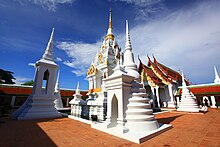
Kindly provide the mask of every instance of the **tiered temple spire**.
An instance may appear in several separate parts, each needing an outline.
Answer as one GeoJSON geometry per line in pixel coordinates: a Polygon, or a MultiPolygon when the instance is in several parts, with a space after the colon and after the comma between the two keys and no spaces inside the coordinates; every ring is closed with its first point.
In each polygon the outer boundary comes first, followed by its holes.
{"type": "Polygon", "coordinates": [[[177,111],[193,112],[199,112],[199,108],[197,103],[196,98],[190,91],[186,85],[184,75],[182,71],[182,90],[181,101],[179,105],[179,109],[178,107],[177,111]]]}
{"type": "Polygon", "coordinates": [[[123,66],[125,67],[125,71],[129,73],[127,74],[130,75],[134,77],[135,77],[136,80],[139,80],[140,78],[140,76],[138,72],[137,71],[137,67],[134,60],[134,55],[132,51],[132,49],[130,37],[128,25],[128,20],[126,20],[126,42],[124,56],[124,62],[123,66]]]}
{"type": "Polygon", "coordinates": [[[109,22],[109,25],[106,37],[106,41],[107,39],[111,39],[114,40],[114,36],[112,30],[113,27],[112,22],[112,9],[110,8],[109,22]]]}
{"type": "Polygon", "coordinates": [[[214,65],[215,78],[214,83],[220,83],[220,79],[216,68],[214,65]]]}
{"type": "Polygon", "coordinates": [[[128,20],[126,20],[126,41],[125,50],[132,50],[131,42],[130,38],[129,29],[128,20]]]}
{"type": "Polygon", "coordinates": [[[44,53],[42,58],[46,60],[49,60],[54,61],[53,45],[54,30],[54,29],[53,27],[51,34],[47,47],[45,51],[45,53],[44,53]]]}
{"type": "Polygon", "coordinates": [[[109,28],[112,28],[112,9],[110,7],[110,11],[109,24],[109,28]]]}
{"type": "Polygon", "coordinates": [[[78,94],[80,94],[80,83],[78,81],[76,92],[78,94]]]}
{"type": "Polygon", "coordinates": [[[59,92],[60,90],[59,82],[60,80],[60,69],[58,72],[57,79],[55,87],[55,92],[59,92]]]}
{"type": "Polygon", "coordinates": [[[186,87],[186,85],[184,75],[182,71],[182,86],[185,87],[186,87]]]}

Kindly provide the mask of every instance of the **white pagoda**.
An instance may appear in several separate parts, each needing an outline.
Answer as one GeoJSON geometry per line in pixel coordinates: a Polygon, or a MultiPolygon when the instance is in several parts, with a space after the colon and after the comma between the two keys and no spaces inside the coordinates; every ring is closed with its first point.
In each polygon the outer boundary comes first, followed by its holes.
{"type": "Polygon", "coordinates": [[[40,60],[36,62],[35,66],[36,68],[35,78],[32,93],[27,99],[23,105],[12,114],[12,117],[19,120],[37,119],[44,118],[52,118],[61,117],[62,115],[56,110],[54,102],[55,98],[55,93],[54,91],[56,79],[56,74],[58,67],[58,65],[54,62],[53,43],[54,28],[53,28],[47,47],[45,52],[40,60]]]}
{"type": "Polygon", "coordinates": [[[55,108],[58,110],[62,110],[64,108],[63,105],[60,93],[60,88],[59,84],[60,76],[60,72],[59,70],[56,83],[55,88],[55,98],[54,102],[55,104],[55,108]]]}
{"type": "Polygon", "coordinates": [[[181,101],[179,105],[179,109],[178,107],[177,111],[193,112],[199,112],[200,109],[199,109],[196,99],[196,97],[190,92],[189,88],[187,88],[185,81],[185,79],[183,73],[182,74],[182,90],[181,101]]]}
{"type": "Polygon", "coordinates": [[[99,121],[100,120],[104,120],[104,118],[106,110],[107,103],[106,105],[106,99],[107,95],[103,81],[103,79],[109,77],[113,72],[113,70],[116,66],[120,59],[120,49],[116,40],[113,33],[112,20],[112,12],[110,9],[109,25],[106,37],[105,38],[100,49],[97,53],[91,64],[91,65],[87,72],[87,76],[89,83],[89,89],[88,96],[89,96],[87,104],[88,104],[90,108],[89,113],[89,118],[91,119],[93,115],[97,115],[99,121]]]}

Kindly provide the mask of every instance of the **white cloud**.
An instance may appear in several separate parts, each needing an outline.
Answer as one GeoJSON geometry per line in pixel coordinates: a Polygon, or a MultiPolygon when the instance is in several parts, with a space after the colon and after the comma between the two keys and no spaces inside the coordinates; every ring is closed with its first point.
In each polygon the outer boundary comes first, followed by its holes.
{"type": "Polygon", "coordinates": [[[87,70],[89,67],[97,51],[100,47],[101,46],[101,42],[98,41],[97,43],[91,44],[79,42],[76,43],[72,42],[58,42],[56,47],[66,52],[68,56],[69,58],[70,56],[70,60],[64,61],[63,60],[63,64],[73,68],[72,72],[78,76],[85,75],[87,70]]]}
{"type": "MultiPolygon", "coordinates": [[[[191,7],[191,8],[179,10],[171,13],[162,19],[156,19],[145,24],[141,23],[130,30],[132,45],[137,65],[137,56],[139,55],[143,62],[147,63],[146,54],[150,55],[154,54],[158,61],[175,70],[183,70],[187,77],[194,83],[211,82],[213,81],[209,79],[214,79],[213,65],[215,64],[218,69],[220,69],[219,57],[220,45],[220,8],[219,10],[220,2],[218,1],[205,1],[191,7]]],[[[59,42],[57,46],[59,49],[64,50],[71,59],[63,62],[66,65],[73,68],[73,72],[78,76],[85,75],[90,64],[101,44],[98,40],[97,43],[91,44],[79,42],[75,43],[71,42],[59,42]]],[[[116,37],[121,47],[124,48],[125,42],[124,34],[118,34],[116,37]]]]}
{"type": "MultiPolygon", "coordinates": [[[[137,60],[137,55],[139,54],[144,63],[147,63],[146,54],[152,55],[153,53],[157,58],[157,59],[166,65],[177,70],[182,69],[191,80],[197,82],[202,79],[205,80],[209,77],[214,78],[213,73],[213,65],[216,64],[220,67],[219,61],[220,43],[220,8],[219,10],[220,2],[218,1],[206,1],[186,10],[179,10],[162,19],[155,20],[145,24],[138,25],[131,30],[130,34],[134,52],[137,60]]],[[[120,45],[124,44],[124,36],[119,41],[120,45]]]]}
{"type": "Polygon", "coordinates": [[[32,80],[32,79],[24,77],[16,77],[16,80],[13,80],[15,83],[19,85],[31,80],[32,80]]]}
{"type": "Polygon", "coordinates": [[[35,63],[28,63],[28,66],[34,66],[35,68],[35,63]]]}
{"type": "Polygon", "coordinates": [[[16,0],[18,1],[22,4],[23,4],[28,1],[29,2],[34,3],[32,4],[38,5],[42,7],[47,10],[52,11],[50,12],[55,12],[56,10],[57,5],[60,4],[70,4],[74,2],[76,0],[16,0]]]}
{"type": "Polygon", "coordinates": [[[56,61],[61,61],[63,60],[59,57],[56,57],[56,61]]]}
{"type": "Polygon", "coordinates": [[[130,4],[134,3],[133,4],[140,6],[144,6],[151,5],[161,2],[163,0],[114,0],[116,1],[120,1],[125,2],[130,4]]]}
{"type": "Polygon", "coordinates": [[[155,18],[159,18],[166,14],[169,11],[163,2],[165,0],[116,0],[114,1],[119,1],[134,5],[135,9],[133,13],[135,13],[135,21],[140,22],[145,21],[149,21],[155,18]]]}

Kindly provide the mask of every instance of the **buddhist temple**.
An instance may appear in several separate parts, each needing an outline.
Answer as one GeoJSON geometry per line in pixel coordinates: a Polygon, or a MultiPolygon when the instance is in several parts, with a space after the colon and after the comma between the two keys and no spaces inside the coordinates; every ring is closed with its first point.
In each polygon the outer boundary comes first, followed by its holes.
{"type": "MultiPolygon", "coordinates": [[[[141,82],[143,83],[147,93],[148,93],[153,100],[153,107],[155,108],[166,107],[175,108],[176,102],[174,95],[179,85],[180,87],[181,85],[182,79],[180,73],[179,73],[164,65],[157,61],[155,57],[153,55],[153,61],[151,60],[149,56],[148,57],[148,61],[147,65],[143,64],[141,60],[139,58],[139,66],[138,71],[141,76],[141,82]]],[[[188,84],[188,81],[185,82],[188,84]]]]}

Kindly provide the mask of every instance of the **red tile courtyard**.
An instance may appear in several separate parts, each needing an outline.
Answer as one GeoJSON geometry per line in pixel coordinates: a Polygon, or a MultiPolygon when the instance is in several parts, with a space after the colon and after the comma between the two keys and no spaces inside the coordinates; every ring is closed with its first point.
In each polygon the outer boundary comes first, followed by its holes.
{"type": "Polygon", "coordinates": [[[44,119],[38,120],[22,121],[12,120],[8,118],[0,118],[0,146],[2,147],[7,146],[20,147],[29,146],[27,147],[38,146],[62,146],[67,147],[71,146],[76,147],[98,147],[107,146],[111,147],[115,146],[122,147],[133,146],[162,147],[166,146],[179,147],[220,147],[220,109],[209,109],[209,112],[203,114],[181,113],[176,111],[157,114],[156,117],[159,123],[164,123],[171,124],[173,128],[145,142],[140,145],[105,133],[96,130],[90,127],[90,125],[68,118],[52,119],[44,119]]]}

